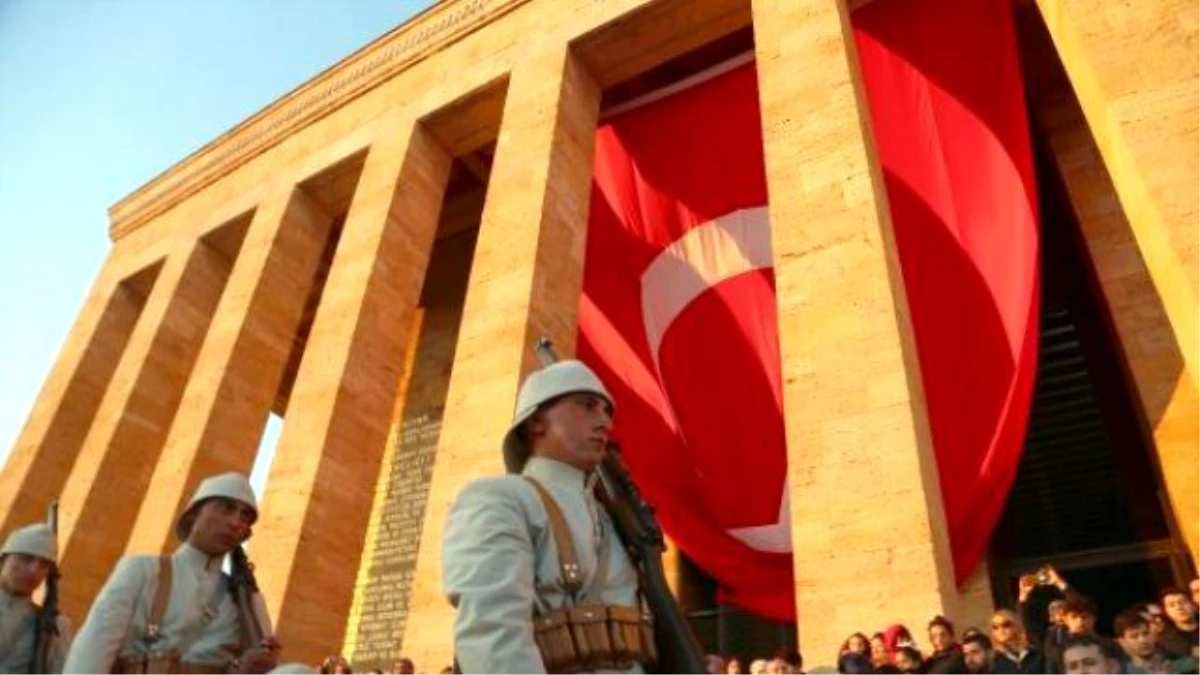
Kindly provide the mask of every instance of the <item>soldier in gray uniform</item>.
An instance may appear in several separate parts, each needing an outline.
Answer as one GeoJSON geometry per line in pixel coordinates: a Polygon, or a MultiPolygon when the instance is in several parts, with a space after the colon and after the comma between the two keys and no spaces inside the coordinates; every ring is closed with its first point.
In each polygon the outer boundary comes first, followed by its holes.
{"type": "MultiPolygon", "coordinates": [[[[45,581],[51,565],[56,563],[56,542],[50,527],[44,524],[36,524],[17,529],[11,533],[0,550],[0,672],[9,673],[31,672],[34,659],[36,625],[40,608],[32,599],[32,594],[45,581]]],[[[69,622],[60,614],[57,618],[58,635],[50,637],[45,667],[49,673],[60,673],[71,641],[69,622]]]]}
{"type": "Polygon", "coordinates": [[[463,489],[451,507],[444,533],[442,563],[443,590],[457,610],[453,641],[457,663],[463,673],[642,672],[647,660],[634,643],[648,629],[636,572],[615,532],[609,515],[596,499],[597,466],[604,455],[614,409],[612,399],[594,373],[579,361],[562,361],[531,374],[519,392],[515,417],[502,446],[508,476],[478,478],[463,489]]]}
{"type": "Polygon", "coordinates": [[[251,528],[257,517],[257,502],[247,479],[239,473],[227,473],[204,480],[176,524],[176,536],[183,542],[171,556],[137,555],[123,557],[100,592],[69,653],[64,673],[171,672],[210,673],[238,672],[263,673],[276,666],[279,647],[272,637],[260,644],[246,644],[247,630],[231,595],[227,576],[221,570],[223,559],[251,536],[251,528]]]}

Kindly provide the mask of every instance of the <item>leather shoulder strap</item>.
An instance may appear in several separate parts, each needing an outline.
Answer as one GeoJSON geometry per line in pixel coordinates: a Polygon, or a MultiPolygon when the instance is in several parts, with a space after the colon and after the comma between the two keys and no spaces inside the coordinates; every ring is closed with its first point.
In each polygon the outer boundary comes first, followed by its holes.
{"type": "Polygon", "coordinates": [[[159,572],[155,591],[150,608],[147,623],[147,637],[154,640],[160,633],[173,582],[173,569],[171,555],[160,555],[158,559],[159,572]]]}
{"type": "Polygon", "coordinates": [[[561,508],[545,488],[534,479],[528,476],[522,477],[531,484],[545,506],[552,534],[558,553],[560,565],[561,578],[564,588],[570,595],[574,595],[582,588],[583,582],[582,574],[567,522],[561,508]]]}

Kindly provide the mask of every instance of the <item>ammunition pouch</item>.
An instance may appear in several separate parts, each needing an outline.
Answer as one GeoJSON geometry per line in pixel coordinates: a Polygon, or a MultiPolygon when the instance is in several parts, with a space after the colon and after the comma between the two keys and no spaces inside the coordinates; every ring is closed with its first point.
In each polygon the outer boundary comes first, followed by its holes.
{"type": "Polygon", "coordinates": [[[134,675],[200,673],[198,674],[222,674],[228,672],[226,667],[203,664],[190,663],[181,661],[178,650],[168,649],[143,654],[117,658],[113,672],[134,675]]]}
{"type": "MultiPolygon", "coordinates": [[[[535,640],[548,673],[569,673],[600,670],[627,670],[636,662],[649,669],[658,662],[652,615],[648,610],[638,607],[583,603],[561,608],[535,616],[533,621],[535,640]]],[[[534,487],[545,507],[558,554],[563,588],[572,599],[582,589],[583,581],[565,517],[555,500],[536,480],[526,476],[526,480],[534,487]]],[[[603,581],[607,568],[607,558],[605,553],[592,582],[603,581]]]]}
{"type": "Polygon", "coordinates": [[[649,613],[633,607],[608,605],[581,605],[558,609],[534,618],[535,640],[548,673],[570,673],[584,671],[630,669],[636,661],[649,669],[657,662],[657,651],[654,640],[652,618],[649,613]]]}

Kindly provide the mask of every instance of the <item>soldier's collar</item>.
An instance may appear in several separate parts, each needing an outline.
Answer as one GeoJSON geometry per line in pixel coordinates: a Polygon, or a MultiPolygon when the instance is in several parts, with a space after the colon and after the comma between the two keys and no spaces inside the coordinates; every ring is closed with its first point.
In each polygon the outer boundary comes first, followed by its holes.
{"type": "Polygon", "coordinates": [[[585,474],[582,470],[565,463],[543,457],[534,456],[528,460],[522,473],[545,483],[556,484],[569,489],[578,490],[590,490],[593,485],[596,472],[585,474]]]}
{"type": "Polygon", "coordinates": [[[26,605],[33,605],[32,596],[22,596],[13,594],[0,587],[0,607],[9,609],[15,606],[26,605]]]}
{"type": "Polygon", "coordinates": [[[209,572],[214,570],[219,571],[221,567],[223,556],[215,557],[211,557],[184,541],[177,550],[175,555],[186,565],[192,568],[209,572]]]}

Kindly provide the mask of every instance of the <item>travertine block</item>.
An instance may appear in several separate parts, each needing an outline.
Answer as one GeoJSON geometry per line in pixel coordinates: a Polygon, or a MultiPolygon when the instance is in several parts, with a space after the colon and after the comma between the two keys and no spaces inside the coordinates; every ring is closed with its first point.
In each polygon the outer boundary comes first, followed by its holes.
{"type": "Polygon", "coordinates": [[[377,480],[408,339],[438,221],[450,158],[417,122],[398,117],[384,126],[368,153],[297,375],[269,479],[254,547],[262,588],[289,659],[318,662],[332,646],[342,643],[371,507],[370,490],[377,480]]]}
{"type": "Polygon", "coordinates": [[[788,446],[796,585],[801,650],[814,665],[833,659],[843,638],[864,626],[884,626],[897,621],[918,627],[935,614],[953,615],[958,606],[937,473],[916,362],[916,353],[880,170],[875,156],[849,19],[844,3],[836,0],[755,0],[753,7],[778,304],[785,423],[788,446]]]}
{"type": "Polygon", "coordinates": [[[269,411],[279,385],[331,226],[331,217],[302,189],[283,182],[270,200],[256,209],[240,253],[233,264],[228,287],[217,310],[184,395],[180,414],[176,417],[149,486],[128,545],[129,553],[169,552],[177,545],[172,523],[203,478],[227,471],[250,473],[269,411]]]}
{"type": "Polygon", "coordinates": [[[440,591],[440,536],[450,501],[471,478],[503,472],[499,443],[510,421],[520,377],[535,366],[531,346],[538,335],[551,335],[563,355],[573,354],[576,310],[579,301],[595,127],[599,105],[599,88],[564,44],[540,51],[513,70],[468,288],[423,529],[403,651],[421,664],[448,664],[452,658],[454,611],[440,591]]]}
{"type": "Polygon", "coordinates": [[[70,476],[62,492],[59,537],[62,574],[72,582],[60,588],[62,607],[71,616],[83,617],[95,595],[123,552],[164,442],[228,276],[231,260],[207,242],[201,239],[184,246],[166,260],[114,374],[70,476]]]}

